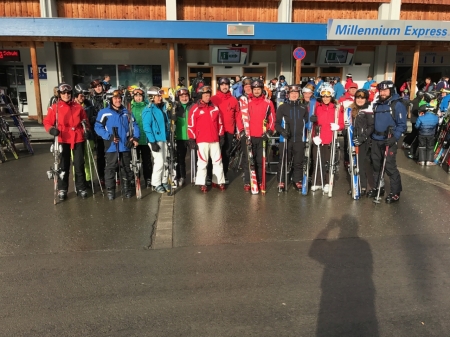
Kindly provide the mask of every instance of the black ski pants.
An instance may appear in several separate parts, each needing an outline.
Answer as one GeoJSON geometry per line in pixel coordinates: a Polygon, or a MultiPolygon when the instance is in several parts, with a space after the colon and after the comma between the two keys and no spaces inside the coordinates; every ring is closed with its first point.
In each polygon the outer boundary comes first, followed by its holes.
{"type": "Polygon", "coordinates": [[[436,141],[435,137],[433,136],[426,136],[420,135],[418,136],[419,142],[419,160],[420,162],[425,161],[433,161],[434,159],[434,148],[436,141]]]}
{"type": "Polygon", "coordinates": [[[96,144],[97,166],[98,171],[100,180],[103,180],[104,178],[106,164],[105,155],[105,149],[104,140],[100,137],[96,136],[95,141],[96,139],[96,144]]]}
{"type": "Polygon", "coordinates": [[[176,179],[180,179],[181,178],[186,179],[186,156],[189,148],[190,151],[189,142],[188,140],[178,140],[176,141],[177,147],[177,152],[176,150],[177,156],[176,175],[176,179]]]}
{"type": "MultiPolygon", "coordinates": [[[[385,171],[388,176],[390,180],[390,192],[395,194],[399,194],[402,190],[401,178],[400,173],[397,167],[396,160],[396,156],[398,147],[397,143],[390,147],[389,147],[386,159],[385,171]]],[[[375,187],[376,189],[378,187],[380,172],[381,171],[385,154],[386,145],[384,144],[384,140],[372,140],[371,155],[372,162],[375,187]]]]}
{"type": "MultiPolygon", "coordinates": [[[[262,160],[263,152],[262,137],[251,137],[251,145],[253,156],[255,163],[255,169],[258,183],[262,183],[262,160]]],[[[244,184],[250,184],[250,174],[248,160],[248,155],[246,137],[241,138],[243,148],[244,150],[242,164],[244,171],[244,184]]]]}
{"type": "MultiPolygon", "coordinates": [[[[107,188],[115,188],[116,182],[115,178],[117,163],[118,161],[117,152],[107,152],[105,155],[106,162],[105,175],[105,184],[107,188]]],[[[131,159],[131,151],[126,152],[120,152],[119,154],[121,171],[120,172],[122,180],[121,185],[126,180],[130,182],[135,179],[130,167],[131,159]]]]}
{"type": "Polygon", "coordinates": [[[151,180],[152,174],[152,170],[151,151],[149,146],[147,145],[138,145],[136,149],[138,151],[136,151],[138,159],[142,158],[141,163],[142,168],[143,170],[143,174],[145,181],[151,180]]]}
{"type": "Polygon", "coordinates": [[[297,142],[289,141],[288,139],[287,146],[287,154],[283,151],[285,151],[286,142],[280,142],[279,147],[280,158],[278,164],[277,177],[277,181],[280,182],[280,177],[282,182],[284,181],[285,177],[284,177],[286,170],[286,164],[288,169],[291,161],[293,170],[292,179],[294,183],[298,182],[302,182],[303,174],[303,165],[305,157],[304,148],[305,143],[301,141],[297,142]],[[283,166],[283,170],[281,170],[283,152],[285,156],[283,166]]]}
{"type": "MultiPolygon", "coordinates": [[[[84,164],[85,164],[84,157],[84,142],[74,144],[73,155],[73,164],[75,171],[75,185],[77,191],[86,190],[86,182],[84,164]]],[[[64,176],[62,180],[58,179],[58,189],[67,191],[68,189],[69,175],[70,171],[71,151],[70,144],[66,143],[61,143],[62,148],[61,159],[61,170],[64,172],[64,176]]]]}

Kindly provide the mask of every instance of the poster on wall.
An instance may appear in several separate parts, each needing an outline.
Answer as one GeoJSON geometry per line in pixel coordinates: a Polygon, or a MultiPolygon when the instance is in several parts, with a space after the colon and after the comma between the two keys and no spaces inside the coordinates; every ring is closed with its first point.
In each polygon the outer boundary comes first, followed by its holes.
{"type": "Polygon", "coordinates": [[[249,55],[250,45],[243,45],[237,44],[235,45],[210,45],[210,64],[215,65],[247,65],[249,62],[249,55]]]}
{"type": "Polygon", "coordinates": [[[334,66],[345,65],[349,65],[353,64],[353,60],[356,49],[356,47],[347,47],[325,46],[320,46],[318,50],[316,64],[320,66],[327,66],[329,65],[334,66]]]}
{"type": "Polygon", "coordinates": [[[119,84],[124,86],[128,88],[134,87],[138,87],[146,90],[152,86],[162,87],[161,65],[118,65],[119,84]]]}

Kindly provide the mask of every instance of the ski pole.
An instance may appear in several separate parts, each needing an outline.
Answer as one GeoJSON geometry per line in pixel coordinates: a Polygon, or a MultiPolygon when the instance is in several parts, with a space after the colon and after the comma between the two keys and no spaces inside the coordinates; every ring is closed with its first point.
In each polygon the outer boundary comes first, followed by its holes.
{"type": "MultiPolygon", "coordinates": [[[[97,166],[95,160],[93,153],[92,148],[89,142],[87,143],[88,147],[88,152],[92,160],[93,166],[94,164],[94,169],[98,180],[99,182],[100,188],[102,195],[103,196],[104,196],[104,192],[102,188],[102,186],[100,182],[97,166]]],[[[92,177],[91,178],[92,180],[92,177]]]]}
{"type": "MultiPolygon", "coordinates": [[[[389,145],[385,145],[385,150],[383,162],[382,169],[380,172],[378,186],[377,197],[372,201],[375,203],[379,204],[381,199],[380,196],[380,192],[382,179],[384,175],[384,173],[386,162],[387,156],[389,149],[389,145]]],[[[390,126],[388,130],[388,134],[387,138],[389,138],[392,136],[391,133],[391,128],[390,126]]]]}
{"type": "Polygon", "coordinates": [[[194,185],[195,183],[196,170],[195,159],[195,149],[191,149],[191,184],[194,185]]]}
{"type": "MultiPolygon", "coordinates": [[[[122,187],[124,184],[122,180],[121,169],[121,165],[119,148],[119,144],[117,141],[116,146],[117,162],[119,173],[119,177],[121,193],[122,201],[123,199],[123,187],[122,187]]],[[[118,127],[112,127],[113,132],[114,136],[114,140],[119,139],[118,131],[118,127]]]]}
{"type": "MultiPolygon", "coordinates": [[[[285,163],[285,191],[287,192],[288,188],[288,184],[289,178],[288,180],[288,175],[290,171],[289,163],[288,152],[288,139],[285,139],[285,147],[284,151],[285,163]]],[[[289,123],[285,123],[286,129],[289,133],[290,131],[289,123]]]]}
{"type": "MultiPolygon", "coordinates": [[[[86,139],[85,141],[87,145],[86,146],[87,150],[88,148],[88,156],[89,168],[91,180],[92,194],[93,192],[93,198],[95,198],[95,193],[93,179],[93,174],[92,170],[91,159],[89,151],[89,139],[86,139]]],[[[85,135],[86,133],[86,122],[87,121],[83,120],[81,122],[83,129],[85,135]]]]}

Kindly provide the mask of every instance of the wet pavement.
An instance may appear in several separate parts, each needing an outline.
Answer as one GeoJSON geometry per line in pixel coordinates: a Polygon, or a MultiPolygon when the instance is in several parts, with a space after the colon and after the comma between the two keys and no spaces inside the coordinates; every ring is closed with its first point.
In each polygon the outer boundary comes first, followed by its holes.
{"type": "Polygon", "coordinates": [[[147,249],[153,241],[160,195],[143,189],[143,199],[109,201],[98,194],[85,200],[76,197],[72,188],[67,201],[54,207],[52,185],[45,173],[52,163],[48,144],[34,144],[36,154],[31,156],[22,151],[20,159],[0,164],[0,335],[9,336],[446,336],[449,332],[450,286],[448,267],[450,263],[450,236],[448,227],[450,191],[450,176],[439,167],[420,167],[399,152],[398,159],[404,189],[399,204],[376,204],[366,198],[353,202],[347,194],[348,184],[342,169],[332,199],[317,192],[304,197],[292,189],[278,196],[275,177],[269,177],[266,197],[243,193],[240,173],[232,173],[230,187],[224,192],[215,189],[203,195],[196,186],[187,185],[177,191],[174,200],[173,249],[147,249]]]}

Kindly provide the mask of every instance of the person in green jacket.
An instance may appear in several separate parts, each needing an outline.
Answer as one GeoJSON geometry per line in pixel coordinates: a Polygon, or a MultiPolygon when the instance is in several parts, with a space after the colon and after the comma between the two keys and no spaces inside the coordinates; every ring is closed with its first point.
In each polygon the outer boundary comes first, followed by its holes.
{"type": "Polygon", "coordinates": [[[141,88],[137,88],[133,90],[132,95],[133,99],[131,103],[131,110],[139,127],[140,133],[139,144],[136,149],[138,158],[142,158],[141,163],[143,170],[143,174],[145,182],[147,189],[152,187],[151,183],[152,171],[151,153],[149,145],[143,127],[142,113],[144,109],[148,103],[144,98],[144,92],[141,88]]]}
{"type": "Polygon", "coordinates": [[[189,139],[187,131],[188,129],[188,119],[189,111],[193,103],[194,102],[190,99],[189,90],[185,87],[180,87],[176,92],[176,114],[177,118],[176,125],[176,137],[177,155],[176,178],[178,186],[182,186],[185,182],[186,178],[186,157],[187,151],[189,147],[189,139]]]}

